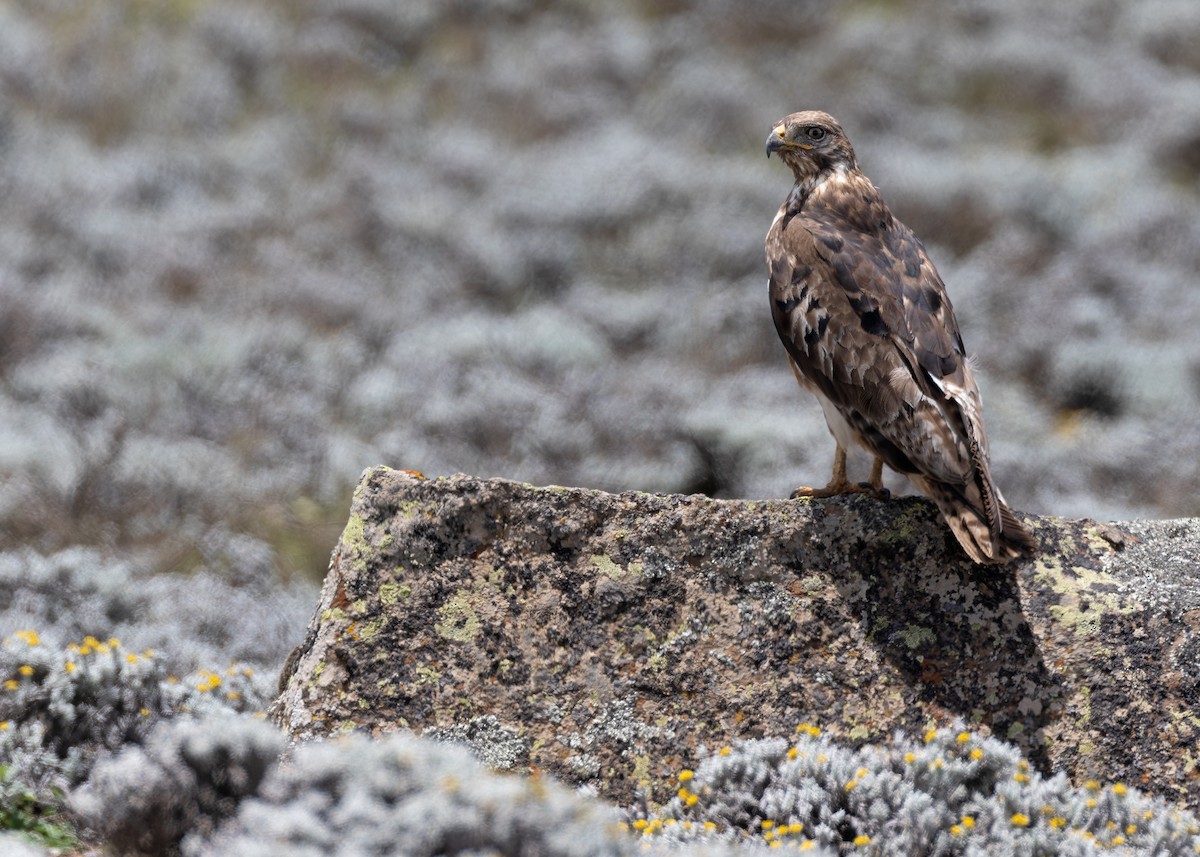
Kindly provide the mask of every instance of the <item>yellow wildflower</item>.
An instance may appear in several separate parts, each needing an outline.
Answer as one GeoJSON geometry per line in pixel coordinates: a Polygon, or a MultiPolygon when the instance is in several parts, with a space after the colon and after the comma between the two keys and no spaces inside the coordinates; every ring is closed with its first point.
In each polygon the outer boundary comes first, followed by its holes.
{"type": "Polygon", "coordinates": [[[930,743],[937,737],[938,731],[937,729],[929,729],[924,735],[924,739],[925,743],[930,743]]]}
{"type": "Polygon", "coordinates": [[[1059,816],[1054,816],[1049,819],[1048,823],[1052,829],[1060,829],[1065,827],[1066,819],[1059,816]]]}
{"type": "Polygon", "coordinates": [[[1089,779],[1083,783],[1085,789],[1094,792],[1100,791],[1101,787],[1101,783],[1097,780],[1093,779],[1089,779]]]}
{"type": "Polygon", "coordinates": [[[131,652],[126,655],[126,661],[131,664],[137,663],[139,659],[138,655],[131,652]]]}
{"type": "Polygon", "coordinates": [[[16,637],[30,646],[36,646],[40,645],[40,638],[37,632],[33,630],[21,630],[14,633],[16,637]]]}
{"type": "Polygon", "coordinates": [[[971,740],[971,736],[969,732],[963,731],[958,734],[956,738],[957,743],[960,744],[966,743],[971,740]]]}
{"type": "Polygon", "coordinates": [[[975,820],[973,816],[967,815],[962,818],[962,824],[964,828],[971,829],[975,826],[975,820]]]}
{"type": "Polygon", "coordinates": [[[680,772],[677,777],[679,782],[686,782],[690,780],[694,777],[694,771],[689,769],[685,769],[680,772]]]}
{"type": "Polygon", "coordinates": [[[19,674],[25,677],[33,676],[34,671],[33,667],[29,665],[21,665],[18,669],[19,674]]]}
{"type": "Polygon", "coordinates": [[[957,836],[963,834],[964,830],[960,825],[956,824],[950,827],[950,831],[953,835],[957,836]]]}
{"type": "Polygon", "coordinates": [[[853,839],[853,844],[858,847],[862,847],[868,845],[871,841],[870,837],[864,834],[860,834],[853,839]]]}
{"type": "Polygon", "coordinates": [[[1028,826],[1030,819],[1027,815],[1018,812],[1013,815],[1010,820],[1014,826],[1023,827],[1028,826]]]}
{"type": "Polygon", "coordinates": [[[904,761],[908,764],[914,763],[916,758],[915,754],[911,752],[907,752],[903,757],[904,761]]]}
{"type": "Polygon", "coordinates": [[[1126,840],[1124,836],[1118,835],[1112,838],[1112,845],[1117,846],[1125,844],[1126,840]]]}
{"type": "Polygon", "coordinates": [[[76,665],[73,661],[69,661],[64,664],[64,668],[67,673],[72,673],[76,670],[76,665]]]}
{"type": "Polygon", "coordinates": [[[4,688],[7,690],[14,691],[20,688],[20,683],[13,679],[9,679],[4,682],[4,688]]]}
{"type": "Polygon", "coordinates": [[[1124,783],[1118,782],[1112,786],[1112,791],[1114,795],[1121,796],[1125,796],[1127,793],[1127,788],[1124,783]]]}
{"type": "Polygon", "coordinates": [[[985,752],[980,748],[977,747],[972,749],[969,755],[971,759],[977,761],[983,758],[985,752]]]}

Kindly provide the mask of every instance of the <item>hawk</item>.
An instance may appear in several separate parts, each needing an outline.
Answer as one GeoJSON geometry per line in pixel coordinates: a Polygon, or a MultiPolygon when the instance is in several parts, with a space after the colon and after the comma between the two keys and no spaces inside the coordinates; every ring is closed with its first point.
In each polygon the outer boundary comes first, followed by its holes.
{"type": "Polygon", "coordinates": [[[977,563],[1003,563],[1032,551],[1036,544],[1007,506],[991,477],[981,399],[944,284],[913,231],[894,217],[871,181],[860,171],[851,144],[838,122],[826,113],[807,110],[780,119],[766,140],[766,155],[777,154],[794,174],[795,184],[776,215],[765,240],[772,316],[798,382],[818,398],[836,445],[832,479],[824,489],[800,488],[792,496],[826,496],[855,490],[883,494],[882,465],[905,475],[933,501],[966,553],[977,563]],[[874,456],[870,484],[853,485],[846,479],[846,450],[855,442],[874,456]]]}

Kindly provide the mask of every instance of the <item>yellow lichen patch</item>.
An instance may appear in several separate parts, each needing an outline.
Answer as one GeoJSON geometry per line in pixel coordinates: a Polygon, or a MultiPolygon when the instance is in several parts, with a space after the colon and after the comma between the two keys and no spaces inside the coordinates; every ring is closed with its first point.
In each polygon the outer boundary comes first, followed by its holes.
{"type": "Polygon", "coordinates": [[[386,623],[386,619],[381,616],[364,623],[358,628],[357,639],[363,641],[367,641],[378,635],[386,623]]]}
{"type": "Polygon", "coordinates": [[[411,594],[411,587],[406,584],[402,585],[394,583],[387,583],[379,586],[379,595],[381,603],[385,605],[394,605],[402,598],[407,599],[411,594]]]}
{"type": "Polygon", "coordinates": [[[930,629],[913,624],[909,624],[900,632],[899,637],[909,649],[915,650],[921,648],[926,645],[936,643],[936,636],[930,629]]]}
{"type": "Polygon", "coordinates": [[[369,551],[365,533],[365,523],[360,515],[352,513],[349,518],[340,538],[341,554],[344,558],[350,559],[354,571],[363,572],[367,569],[365,557],[369,551]]]}
{"type": "Polygon", "coordinates": [[[1073,628],[1077,636],[1090,637],[1098,633],[1102,616],[1106,614],[1128,614],[1144,609],[1143,605],[1126,597],[1117,597],[1117,580],[1104,572],[1079,566],[1065,569],[1056,562],[1052,563],[1040,558],[1036,564],[1036,580],[1047,586],[1060,596],[1059,603],[1048,608],[1059,624],[1073,628]],[[1082,609],[1085,601],[1088,608],[1082,609]]]}
{"type": "Polygon", "coordinates": [[[606,555],[598,554],[590,556],[590,561],[599,573],[614,580],[619,580],[630,577],[641,577],[643,570],[641,563],[632,561],[626,568],[621,566],[606,555]]]}
{"type": "Polygon", "coordinates": [[[439,621],[435,623],[435,631],[443,638],[458,642],[468,642],[474,639],[480,631],[481,621],[470,602],[469,593],[461,590],[438,609],[439,621]]]}

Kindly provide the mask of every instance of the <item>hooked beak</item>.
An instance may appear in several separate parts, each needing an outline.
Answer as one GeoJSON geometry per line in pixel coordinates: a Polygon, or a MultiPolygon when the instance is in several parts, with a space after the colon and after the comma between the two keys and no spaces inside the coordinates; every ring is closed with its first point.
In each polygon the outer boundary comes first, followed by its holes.
{"type": "Polygon", "coordinates": [[[785,130],[785,126],[781,124],[774,128],[766,140],[766,154],[768,158],[774,153],[790,145],[784,136],[785,130]]]}

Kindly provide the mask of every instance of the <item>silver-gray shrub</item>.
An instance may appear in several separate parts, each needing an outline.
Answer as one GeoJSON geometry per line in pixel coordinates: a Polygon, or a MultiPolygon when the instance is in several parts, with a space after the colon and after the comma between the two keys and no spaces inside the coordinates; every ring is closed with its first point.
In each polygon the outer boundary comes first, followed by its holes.
{"type": "Polygon", "coordinates": [[[183,846],[188,857],[279,855],[286,857],[323,857],[334,854],[375,855],[423,855],[489,853],[581,857],[630,853],[631,839],[619,829],[616,810],[594,799],[587,799],[548,779],[490,774],[467,749],[399,733],[374,740],[358,735],[297,748],[290,760],[271,771],[257,797],[244,802],[237,817],[210,841],[191,836],[183,846]]]}
{"type": "Polygon", "coordinates": [[[227,714],[196,720],[186,718],[160,723],[143,746],[134,746],[98,761],[87,784],[73,793],[69,804],[82,826],[122,854],[173,854],[185,835],[207,836],[225,818],[235,813],[242,799],[255,793],[269,770],[274,767],[286,741],[280,732],[257,718],[227,714]]]}
{"type": "Polygon", "coordinates": [[[681,791],[657,817],[660,834],[680,842],[707,836],[703,822],[719,831],[766,838],[784,826],[803,825],[803,837],[847,854],[869,846],[870,853],[891,855],[1098,854],[1192,855],[1200,848],[1200,823],[1192,814],[1123,784],[1071,786],[1064,774],[1044,776],[1029,766],[1013,745],[959,729],[932,730],[922,741],[898,734],[890,744],[848,748],[810,731],[800,731],[796,740],[770,739],[744,742],[706,755],[681,783],[681,791]]]}

